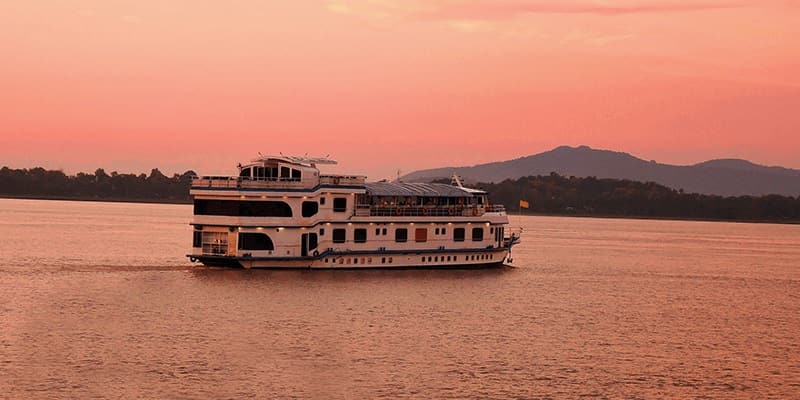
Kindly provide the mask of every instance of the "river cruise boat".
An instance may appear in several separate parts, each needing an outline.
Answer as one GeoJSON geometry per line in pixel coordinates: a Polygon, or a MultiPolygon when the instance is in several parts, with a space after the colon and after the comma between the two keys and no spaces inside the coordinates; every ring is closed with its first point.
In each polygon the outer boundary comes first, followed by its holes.
{"type": "Polygon", "coordinates": [[[519,234],[508,229],[508,218],[503,206],[489,203],[486,191],[464,187],[456,176],[451,184],[435,183],[367,182],[363,175],[322,175],[317,166],[337,163],[331,159],[285,156],[261,156],[246,165],[238,165],[238,176],[203,176],[194,178],[190,193],[193,199],[193,248],[189,260],[207,265],[252,268],[457,268],[499,266],[511,261],[510,250],[519,240],[519,234]]]}

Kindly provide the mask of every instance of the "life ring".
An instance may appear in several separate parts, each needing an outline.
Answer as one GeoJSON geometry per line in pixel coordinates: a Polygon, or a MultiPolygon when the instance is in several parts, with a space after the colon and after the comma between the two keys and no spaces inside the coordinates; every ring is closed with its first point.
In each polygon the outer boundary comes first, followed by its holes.
{"type": "Polygon", "coordinates": [[[448,210],[448,214],[451,216],[453,216],[455,213],[455,211],[453,207],[450,207],[448,210]]]}
{"type": "Polygon", "coordinates": [[[422,211],[423,216],[427,216],[429,212],[427,208],[423,208],[422,211]]]}
{"type": "Polygon", "coordinates": [[[318,250],[314,250],[313,253],[312,253],[314,257],[315,257],[319,256],[319,252],[318,250]]]}
{"type": "Polygon", "coordinates": [[[333,181],[334,185],[339,185],[340,183],[340,178],[338,177],[334,177],[333,181]]]}
{"type": "Polygon", "coordinates": [[[402,213],[402,211],[399,207],[395,209],[395,214],[396,216],[400,216],[402,213]]]}
{"type": "Polygon", "coordinates": [[[479,214],[479,212],[478,208],[475,208],[473,211],[473,215],[476,216],[480,215],[479,214]]]}

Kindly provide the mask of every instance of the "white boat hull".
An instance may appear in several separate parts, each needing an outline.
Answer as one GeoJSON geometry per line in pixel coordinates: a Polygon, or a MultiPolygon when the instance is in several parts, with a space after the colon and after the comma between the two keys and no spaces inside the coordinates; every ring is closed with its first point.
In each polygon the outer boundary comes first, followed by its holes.
{"type": "Polygon", "coordinates": [[[474,251],[398,252],[368,252],[329,254],[324,254],[314,257],[290,258],[260,257],[211,256],[207,255],[190,255],[189,257],[208,266],[217,266],[266,269],[375,269],[398,268],[419,269],[488,268],[501,266],[506,262],[509,252],[507,248],[495,248],[474,251]]]}

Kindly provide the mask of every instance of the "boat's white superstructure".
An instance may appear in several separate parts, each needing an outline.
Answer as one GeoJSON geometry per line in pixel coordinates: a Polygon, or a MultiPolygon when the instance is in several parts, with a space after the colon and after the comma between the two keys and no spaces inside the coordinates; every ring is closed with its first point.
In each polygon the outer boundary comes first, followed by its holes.
{"type": "Polygon", "coordinates": [[[489,204],[485,191],[463,187],[456,178],[453,184],[382,182],[367,183],[364,176],[322,175],[316,165],[336,163],[326,158],[267,156],[239,166],[239,176],[204,176],[194,178],[190,192],[194,201],[192,260],[208,265],[236,266],[248,268],[410,268],[477,267],[502,265],[519,237],[507,231],[508,219],[503,206],[489,204]]]}

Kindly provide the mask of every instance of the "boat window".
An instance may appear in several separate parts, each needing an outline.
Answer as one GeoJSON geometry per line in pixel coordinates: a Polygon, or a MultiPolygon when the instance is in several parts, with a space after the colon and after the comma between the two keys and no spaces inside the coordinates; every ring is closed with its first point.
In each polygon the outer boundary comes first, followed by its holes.
{"type": "Polygon", "coordinates": [[[204,232],[202,234],[202,252],[205,254],[226,254],[228,246],[228,232],[204,232]]]}
{"type": "Polygon", "coordinates": [[[440,230],[439,228],[435,228],[435,235],[439,235],[440,234],[440,230]]]}
{"type": "Polygon", "coordinates": [[[417,228],[415,231],[415,241],[418,242],[426,242],[428,234],[427,233],[427,228],[417,228]]]}
{"type": "Polygon", "coordinates": [[[446,228],[442,228],[441,230],[441,234],[444,235],[446,234],[446,228]]]}
{"type": "Polygon", "coordinates": [[[319,231],[319,236],[324,236],[325,232],[325,229],[324,228],[320,228],[319,231]]]}
{"type": "Polygon", "coordinates": [[[259,179],[263,180],[267,178],[268,176],[268,168],[262,167],[257,167],[256,170],[256,177],[259,179]]]}
{"type": "Polygon", "coordinates": [[[274,246],[272,241],[266,234],[260,233],[239,233],[238,249],[243,250],[274,250],[274,246]]]}
{"type": "Polygon", "coordinates": [[[251,168],[245,168],[240,171],[240,177],[250,177],[251,175],[251,168]]]}
{"type": "Polygon", "coordinates": [[[280,201],[243,201],[221,200],[207,200],[197,199],[194,203],[194,215],[201,215],[237,216],[252,217],[292,217],[292,212],[291,208],[287,203],[280,201]]]}
{"type": "Polygon", "coordinates": [[[395,241],[398,242],[406,242],[407,240],[408,234],[408,230],[405,228],[397,228],[395,231],[395,241]]]}
{"type": "Polygon", "coordinates": [[[380,235],[380,228],[376,228],[375,230],[375,234],[376,236],[380,235]]]}
{"type": "Polygon", "coordinates": [[[359,228],[354,230],[354,242],[359,243],[365,243],[367,240],[367,230],[364,228],[359,228]]]}
{"type": "Polygon", "coordinates": [[[307,218],[315,215],[318,213],[319,207],[318,203],[315,201],[304,201],[302,204],[302,217],[307,218]]]}
{"type": "Polygon", "coordinates": [[[345,212],[347,208],[347,199],[345,198],[334,198],[333,201],[333,211],[336,212],[345,212]]]}
{"type": "Polygon", "coordinates": [[[280,166],[280,177],[283,178],[289,178],[290,176],[290,168],[282,166],[281,168],[280,166]]]}
{"type": "Polygon", "coordinates": [[[333,242],[336,243],[344,243],[346,240],[346,229],[342,229],[338,228],[337,229],[333,229],[333,242]]]}
{"type": "Polygon", "coordinates": [[[457,242],[463,242],[465,239],[465,228],[454,228],[453,233],[453,240],[457,242]]]}
{"type": "Polygon", "coordinates": [[[201,247],[202,245],[202,231],[196,230],[193,233],[193,247],[201,247]]]}
{"type": "Polygon", "coordinates": [[[387,228],[382,228],[382,235],[387,235],[387,228]]]}
{"type": "Polygon", "coordinates": [[[316,233],[309,233],[308,236],[308,243],[307,241],[308,246],[308,250],[315,250],[318,246],[318,238],[316,233]]]}
{"type": "Polygon", "coordinates": [[[478,227],[472,229],[472,240],[475,241],[482,241],[483,239],[484,233],[484,229],[480,227],[478,227]]]}
{"type": "Polygon", "coordinates": [[[292,176],[292,180],[298,181],[301,180],[301,171],[296,169],[292,169],[291,172],[292,176]]]}

